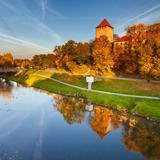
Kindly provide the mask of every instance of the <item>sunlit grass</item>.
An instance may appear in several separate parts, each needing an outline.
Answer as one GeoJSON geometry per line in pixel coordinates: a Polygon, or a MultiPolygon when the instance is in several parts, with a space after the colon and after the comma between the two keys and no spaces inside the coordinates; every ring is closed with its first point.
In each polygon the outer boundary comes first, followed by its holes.
{"type": "MultiPolygon", "coordinates": [[[[98,90],[114,92],[119,93],[130,94],[146,96],[155,96],[160,97],[160,83],[149,83],[146,81],[136,81],[111,79],[101,79],[103,80],[94,82],[92,88],[98,90]]],[[[84,76],[70,75],[69,75],[65,73],[59,74],[61,73],[55,73],[44,71],[37,71],[36,73],[51,77],[52,77],[67,83],[76,85],[82,87],[86,87],[87,85],[86,80],[84,76]]]]}
{"type": "Polygon", "coordinates": [[[139,95],[150,96],[156,96],[160,97],[160,83],[149,83],[146,81],[134,81],[120,80],[110,79],[106,79],[101,81],[93,83],[93,88],[99,90],[114,92],[120,93],[131,94],[139,95]]]}
{"type": "MultiPolygon", "coordinates": [[[[85,77],[74,76],[74,77],[62,74],[61,75],[57,74],[54,74],[50,72],[42,71],[27,71],[27,72],[21,75],[16,76],[12,77],[12,79],[20,83],[27,84],[25,85],[31,86],[42,89],[52,92],[62,94],[77,96],[83,97],[95,103],[107,106],[123,111],[127,111],[141,115],[160,119],[160,101],[158,100],[153,100],[134,98],[117,96],[98,93],[94,93],[70,87],[51,80],[38,76],[34,75],[36,74],[34,73],[56,78],[65,82],[69,82],[73,84],[81,86],[86,86],[85,77]]],[[[104,88],[102,88],[101,83],[104,85],[104,83],[113,83],[118,81],[109,82],[110,80],[108,81],[102,82],[98,82],[96,85],[100,84],[99,90],[100,89],[105,90],[105,86],[104,88]]],[[[128,87],[130,86],[130,82],[125,85],[128,87]]],[[[120,82],[124,87],[126,82],[124,80],[124,84],[120,82]]],[[[159,93],[156,94],[156,91],[154,95],[159,95],[159,93]]],[[[111,86],[107,87],[111,89],[111,86]]],[[[140,93],[138,92],[133,92],[136,93],[140,93]]],[[[120,89],[117,91],[121,91],[120,89]]],[[[112,91],[114,90],[109,90],[112,91]]]]}

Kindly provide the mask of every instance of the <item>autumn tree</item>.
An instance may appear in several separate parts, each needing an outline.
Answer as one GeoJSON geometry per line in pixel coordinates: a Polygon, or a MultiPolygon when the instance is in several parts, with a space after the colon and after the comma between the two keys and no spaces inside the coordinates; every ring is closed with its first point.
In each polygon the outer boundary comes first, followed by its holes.
{"type": "Polygon", "coordinates": [[[9,68],[7,67],[12,67],[14,62],[14,61],[13,57],[11,53],[6,53],[0,56],[0,67],[9,68]]]}
{"type": "Polygon", "coordinates": [[[117,44],[114,45],[113,55],[114,67],[114,71],[120,71],[121,69],[121,71],[124,69],[125,61],[126,63],[125,59],[127,58],[127,54],[123,48],[123,47],[117,44]],[[123,59],[122,57],[123,55],[123,59]]]}
{"type": "Polygon", "coordinates": [[[32,59],[32,63],[34,67],[35,68],[42,69],[49,68],[53,68],[54,66],[54,62],[53,61],[55,56],[52,54],[42,54],[38,55],[34,55],[32,59]]]}
{"type": "Polygon", "coordinates": [[[32,66],[31,61],[28,59],[14,59],[14,66],[17,67],[21,67],[28,68],[32,66]]]}
{"type": "Polygon", "coordinates": [[[107,38],[108,37],[102,36],[101,37],[97,39],[94,41],[93,52],[93,63],[96,73],[101,75],[112,71],[113,66],[114,62],[113,64],[112,49],[112,45],[107,38]]]}
{"type": "Polygon", "coordinates": [[[128,74],[141,75],[139,76],[143,77],[149,81],[152,78],[156,79],[160,79],[159,68],[160,57],[159,53],[160,33],[160,23],[158,23],[151,25],[147,26],[143,24],[137,24],[132,26],[128,28],[127,32],[127,36],[128,38],[126,43],[124,46],[120,45],[118,46],[114,46],[114,67],[115,69],[128,74]]]}
{"type": "Polygon", "coordinates": [[[3,57],[4,56],[0,55],[0,67],[2,67],[4,62],[3,61],[3,57]]]}
{"type": "Polygon", "coordinates": [[[141,44],[141,41],[136,37],[138,36],[131,35],[128,37],[127,50],[126,49],[125,54],[121,56],[122,61],[126,61],[124,63],[124,69],[125,73],[132,74],[137,74],[138,68],[138,64],[137,62],[138,58],[138,54],[139,54],[137,50],[138,49],[140,44],[141,44]]]}
{"type": "Polygon", "coordinates": [[[137,24],[133,25],[127,28],[127,35],[141,34],[146,32],[148,28],[145,24],[137,24]]]}
{"type": "Polygon", "coordinates": [[[72,40],[67,41],[69,42],[64,43],[66,44],[60,46],[56,46],[54,50],[55,56],[54,62],[57,67],[58,68],[62,68],[71,71],[75,69],[76,67],[84,64],[88,65],[90,62],[89,45],[88,43],[84,43],[78,42],[78,43],[72,40]]]}
{"type": "Polygon", "coordinates": [[[151,77],[157,79],[159,79],[160,77],[160,39],[158,36],[157,38],[153,37],[150,37],[146,39],[144,43],[140,46],[139,51],[139,61],[138,59],[139,67],[139,72],[143,77],[149,81],[150,81],[151,77]]]}
{"type": "Polygon", "coordinates": [[[148,41],[144,44],[146,45],[144,45],[139,48],[139,59],[138,61],[139,65],[139,69],[140,75],[141,75],[146,79],[149,81],[151,77],[151,71],[154,66],[153,61],[153,52],[152,43],[151,45],[152,41],[148,41]]]}
{"type": "Polygon", "coordinates": [[[155,23],[153,24],[148,26],[148,28],[147,32],[149,32],[153,34],[157,34],[160,33],[160,23],[155,23]]]}

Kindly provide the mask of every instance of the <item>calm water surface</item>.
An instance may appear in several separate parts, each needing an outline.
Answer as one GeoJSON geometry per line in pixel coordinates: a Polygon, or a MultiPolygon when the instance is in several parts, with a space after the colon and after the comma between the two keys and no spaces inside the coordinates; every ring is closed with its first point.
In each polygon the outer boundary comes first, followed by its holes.
{"type": "Polygon", "coordinates": [[[15,83],[10,84],[0,81],[0,160],[43,160],[111,160],[139,160],[143,159],[156,160],[160,160],[160,129],[159,125],[148,122],[142,119],[117,113],[109,109],[94,105],[92,110],[92,104],[86,102],[82,99],[68,98],[57,95],[49,94],[30,88],[20,86],[15,83]]]}

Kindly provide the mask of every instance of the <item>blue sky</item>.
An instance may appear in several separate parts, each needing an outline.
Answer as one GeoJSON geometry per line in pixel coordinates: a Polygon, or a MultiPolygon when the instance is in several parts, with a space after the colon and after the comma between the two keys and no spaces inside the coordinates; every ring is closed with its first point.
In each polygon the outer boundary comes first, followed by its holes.
{"type": "Polygon", "coordinates": [[[150,24],[156,22],[160,22],[160,0],[0,0],[0,53],[7,52],[12,52],[14,56],[20,58],[27,57],[31,58],[33,54],[47,53],[51,53],[55,45],[61,44],[66,42],[67,40],[72,39],[78,41],[89,41],[94,38],[95,34],[95,27],[100,23],[103,18],[107,19],[115,29],[115,33],[122,35],[124,34],[124,30],[126,27],[136,23],[141,23],[150,24]]]}

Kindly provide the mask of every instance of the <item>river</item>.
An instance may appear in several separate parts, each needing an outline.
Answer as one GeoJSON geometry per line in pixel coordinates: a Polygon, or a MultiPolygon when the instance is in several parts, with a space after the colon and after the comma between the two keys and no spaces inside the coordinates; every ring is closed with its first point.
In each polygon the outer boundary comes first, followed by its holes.
{"type": "Polygon", "coordinates": [[[0,82],[0,160],[55,160],[135,160],[139,160],[143,159],[156,160],[160,160],[160,125],[143,119],[141,118],[119,113],[110,109],[95,105],[82,99],[77,99],[73,97],[67,97],[54,94],[50,94],[36,89],[24,87],[13,82],[6,82],[1,79],[0,82]]]}

